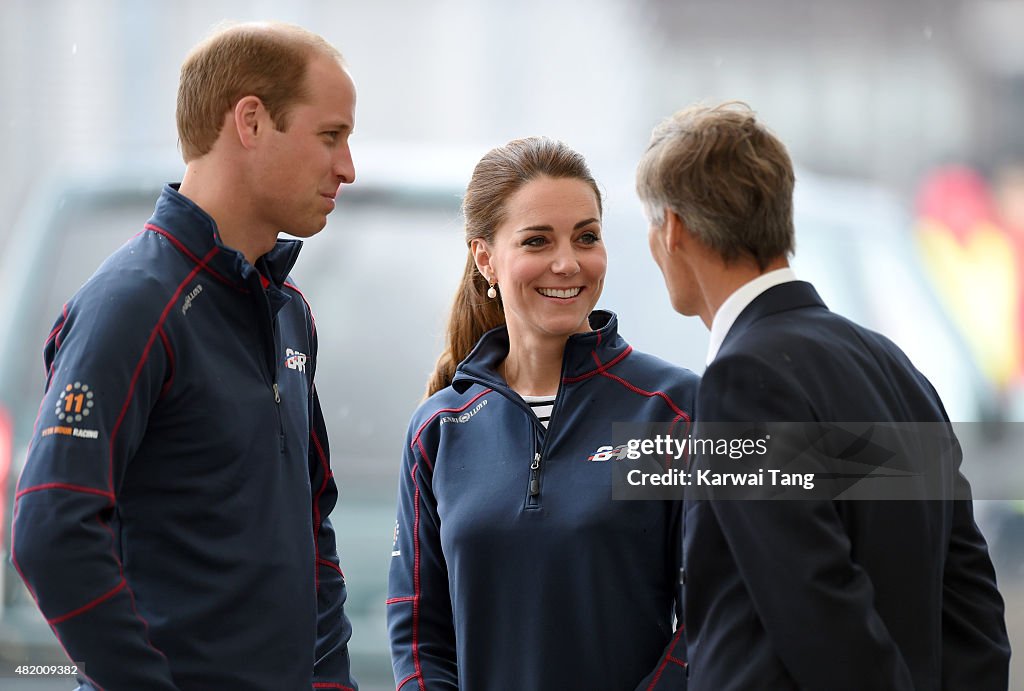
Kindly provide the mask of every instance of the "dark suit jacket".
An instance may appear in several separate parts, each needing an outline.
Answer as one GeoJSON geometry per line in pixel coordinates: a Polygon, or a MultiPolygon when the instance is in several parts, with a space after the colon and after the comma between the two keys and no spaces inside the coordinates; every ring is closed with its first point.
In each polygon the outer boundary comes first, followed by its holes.
{"type": "MultiPolygon", "coordinates": [[[[823,691],[894,689],[1007,689],[1009,651],[1002,602],[984,540],[975,523],[970,501],[836,501],[829,499],[786,501],[687,500],[685,507],[685,599],[690,691],[722,691],[730,689],[819,689],[823,691]]],[[[742,312],[701,381],[696,411],[698,421],[949,422],[932,386],[891,341],[829,311],[809,283],[791,282],[768,289],[742,312]]],[[[953,476],[969,492],[959,468],[958,444],[953,476]]],[[[713,461],[696,455],[693,470],[713,461]]]]}

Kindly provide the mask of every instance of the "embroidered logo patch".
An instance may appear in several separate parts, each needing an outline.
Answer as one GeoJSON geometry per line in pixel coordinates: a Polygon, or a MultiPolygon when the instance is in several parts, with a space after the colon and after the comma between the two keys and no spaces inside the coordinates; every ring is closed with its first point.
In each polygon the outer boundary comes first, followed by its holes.
{"type": "Polygon", "coordinates": [[[181,312],[183,316],[187,313],[192,306],[194,300],[203,292],[203,288],[202,284],[198,284],[186,295],[181,308],[181,312]]]}
{"type": "Polygon", "coordinates": [[[463,413],[457,417],[451,416],[441,416],[439,424],[442,425],[454,423],[457,424],[463,424],[467,422],[471,419],[478,413],[488,404],[488,400],[485,398],[471,411],[463,413]]]}
{"type": "Polygon", "coordinates": [[[66,386],[58,398],[55,408],[56,417],[63,422],[82,422],[84,418],[88,417],[94,404],[94,393],[87,384],[75,382],[66,386]]]}
{"type": "Polygon", "coordinates": [[[91,413],[96,401],[95,392],[87,384],[77,381],[72,384],[66,385],[59,395],[55,405],[54,414],[62,424],[47,427],[41,430],[40,435],[44,437],[56,435],[95,440],[99,438],[99,431],[95,429],[82,428],[74,425],[85,421],[91,413]]]}
{"type": "Polygon", "coordinates": [[[635,449],[631,449],[628,443],[614,447],[610,446],[601,446],[585,460],[593,462],[602,462],[612,460],[616,460],[620,461],[625,459],[634,460],[640,459],[641,455],[639,451],[635,449]]]}
{"type": "Polygon", "coordinates": [[[285,366],[289,369],[304,373],[305,371],[308,355],[290,348],[286,348],[285,353],[286,357],[285,366]]]}

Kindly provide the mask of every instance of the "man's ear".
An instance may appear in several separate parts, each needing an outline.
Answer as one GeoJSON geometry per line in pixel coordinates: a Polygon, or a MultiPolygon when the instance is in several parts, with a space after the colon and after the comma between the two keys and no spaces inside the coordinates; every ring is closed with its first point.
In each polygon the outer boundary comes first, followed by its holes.
{"type": "Polygon", "coordinates": [[[486,242],[480,238],[476,238],[471,241],[470,249],[478,270],[490,284],[492,282],[497,282],[497,278],[494,274],[493,268],[491,264],[491,259],[490,250],[486,242]]]}
{"type": "Polygon", "coordinates": [[[244,97],[237,102],[233,111],[232,123],[238,135],[240,143],[244,148],[248,149],[253,147],[266,124],[266,118],[267,112],[260,99],[255,94],[244,97]]]}
{"type": "Polygon", "coordinates": [[[664,239],[666,251],[671,255],[674,251],[685,249],[687,242],[690,238],[690,234],[688,228],[674,211],[666,207],[664,211],[665,224],[664,239]]]}

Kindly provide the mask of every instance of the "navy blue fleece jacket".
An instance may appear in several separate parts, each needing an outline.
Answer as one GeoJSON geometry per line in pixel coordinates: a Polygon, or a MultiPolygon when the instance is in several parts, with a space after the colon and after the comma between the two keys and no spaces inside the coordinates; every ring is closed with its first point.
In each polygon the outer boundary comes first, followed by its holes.
{"type": "Polygon", "coordinates": [[[570,689],[620,691],[685,688],[684,646],[672,615],[679,621],[680,501],[612,501],[612,474],[614,461],[613,422],[665,422],[668,428],[688,425],[698,381],[693,373],[631,349],[617,333],[615,315],[597,311],[591,317],[592,332],[570,336],[564,351],[562,379],[547,431],[520,396],[508,388],[496,369],[509,350],[506,328],[489,331],[458,369],[452,385],[430,397],[413,416],[406,443],[400,482],[398,520],[390,574],[388,620],[396,685],[403,691],[424,689],[564,691],[570,689]]]}
{"type": "Polygon", "coordinates": [[[18,492],[14,523],[13,561],[70,657],[84,666],[83,688],[113,691],[215,689],[352,689],[347,646],[351,629],[343,610],[346,592],[329,515],[337,499],[322,416],[313,383],[317,336],[309,308],[287,276],[302,243],[284,240],[254,265],[221,243],[213,219],[169,185],[145,229],[112,255],[67,304],[45,345],[46,389],[18,492]]]}

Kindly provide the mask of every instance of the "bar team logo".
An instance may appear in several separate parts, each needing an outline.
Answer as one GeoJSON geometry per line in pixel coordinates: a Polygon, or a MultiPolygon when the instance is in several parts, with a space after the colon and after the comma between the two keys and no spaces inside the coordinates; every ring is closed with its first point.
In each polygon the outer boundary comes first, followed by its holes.
{"type": "Polygon", "coordinates": [[[304,374],[308,357],[306,354],[292,349],[293,348],[286,348],[285,353],[285,366],[289,369],[295,370],[304,374]]]}
{"type": "Polygon", "coordinates": [[[641,458],[641,453],[636,448],[631,448],[629,444],[624,444],[613,447],[611,446],[601,446],[585,460],[593,462],[603,462],[611,460],[636,460],[641,458]]]}

